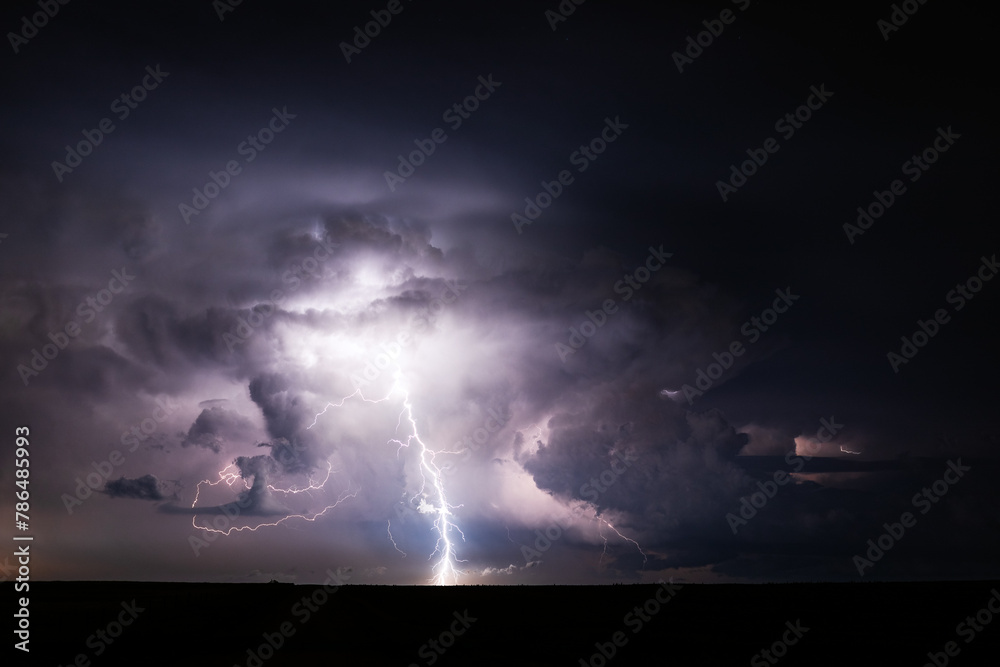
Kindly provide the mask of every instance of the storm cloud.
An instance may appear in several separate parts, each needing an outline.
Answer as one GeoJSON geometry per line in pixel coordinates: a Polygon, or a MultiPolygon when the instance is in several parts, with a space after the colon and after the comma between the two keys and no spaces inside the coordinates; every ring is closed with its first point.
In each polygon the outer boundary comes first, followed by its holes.
{"type": "MultiPolygon", "coordinates": [[[[212,9],[77,7],[53,20],[2,71],[6,91],[0,172],[0,421],[8,434],[24,423],[32,429],[32,481],[54,554],[85,552],[71,576],[221,579],[354,567],[360,581],[423,583],[447,573],[450,582],[565,583],[858,579],[852,557],[902,513],[960,457],[970,468],[871,576],[901,578],[995,574],[1000,545],[992,504],[998,432],[991,319],[1000,291],[989,279],[997,237],[981,220],[995,134],[980,105],[986,38],[931,51],[914,46],[933,37],[915,24],[886,44],[868,19],[841,8],[780,9],[753,6],[682,73],[673,54],[708,16],[698,4],[672,7],[663,21],[588,2],[554,30],[539,7],[517,3],[468,11],[458,5],[413,6],[349,63],[337,46],[373,8],[355,3],[280,10],[244,3],[221,22],[212,9]],[[902,165],[934,142],[939,126],[961,136],[851,240],[843,232],[903,175],[902,165]],[[833,94],[788,137],[774,126],[821,84],[833,94]],[[150,67],[168,74],[133,107],[112,104],[140,83],[150,67]],[[104,490],[68,516],[59,496],[86,488],[104,490]],[[115,128],[81,150],[106,116],[115,128]],[[772,134],[781,146],[761,163],[759,149],[772,134]],[[848,36],[859,51],[850,63],[839,56],[848,36]],[[907,362],[892,367],[886,355],[906,350],[907,362]]],[[[59,580],[68,566],[56,557],[39,566],[38,576],[59,580]]],[[[966,28],[956,13],[938,9],[941,25],[966,28]]]]}

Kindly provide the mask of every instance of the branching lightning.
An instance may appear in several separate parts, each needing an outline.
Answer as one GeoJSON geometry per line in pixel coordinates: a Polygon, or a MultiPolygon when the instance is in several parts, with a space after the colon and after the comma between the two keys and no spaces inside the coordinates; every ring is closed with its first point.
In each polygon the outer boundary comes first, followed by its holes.
{"type": "MultiPolygon", "coordinates": [[[[192,518],[192,526],[197,529],[228,536],[233,532],[239,532],[245,530],[255,531],[260,528],[275,526],[288,520],[298,518],[311,522],[337,506],[346,499],[355,497],[360,489],[351,492],[350,488],[340,495],[335,503],[328,505],[318,512],[311,514],[292,514],[270,523],[263,523],[253,526],[230,526],[224,529],[198,525],[196,513],[192,518]]],[[[190,507],[196,508],[200,496],[202,485],[215,486],[224,482],[231,488],[237,481],[243,481],[244,487],[241,492],[249,491],[252,487],[240,473],[235,463],[230,463],[218,473],[219,479],[214,481],[203,480],[197,484],[195,497],[190,507]]],[[[310,479],[307,486],[303,488],[292,488],[284,489],[268,484],[267,488],[274,492],[293,495],[301,493],[310,493],[317,490],[323,489],[333,472],[331,463],[327,462],[328,469],[322,482],[316,483],[310,479]]],[[[240,512],[238,505],[232,512],[233,517],[237,516],[240,512]]],[[[224,512],[228,518],[230,513],[224,512]]]]}
{"type": "MultiPolygon", "coordinates": [[[[348,489],[340,495],[335,503],[328,505],[318,512],[311,514],[293,514],[285,516],[273,522],[266,522],[251,526],[231,526],[224,529],[198,525],[196,513],[192,518],[192,526],[197,529],[228,536],[233,532],[240,532],[244,530],[255,532],[260,528],[276,526],[291,519],[302,519],[311,523],[322,516],[348,498],[355,498],[360,488],[352,492],[348,489]]],[[[202,484],[213,486],[225,481],[230,487],[238,480],[243,480],[246,491],[252,487],[238,473],[226,472],[235,464],[231,464],[219,472],[220,479],[215,481],[205,480],[198,483],[195,499],[192,504],[192,508],[196,508],[202,484]]],[[[330,476],[330,470],[328,470],[327,476],[322,485],[316,486],[311,483],[309,487],[302,489],[281,489],[268,484],[268,488],[281,493],[294,494],[311,491],[322,488],[330,476]]],[[[239,509],[233,509],[233,516],[238,515],[239,509]]]]}
{"type": "Polygon", "coordinates": [[[624,535],[612,524],[604,518],[597,515],[596,518],[599,521],[599,533],[604,543],[604,548],[599,562],[603,562],[603,558],[607,551],[608,542],[601,529],[600,525],[605,525],[611,529],[615,534],[623,540],[632,543],[643,557],[643,565],[645,566],[648,560],[647,555],[636,541],[624,535]]]}
{"type": "MultiPolygon", "coordinates": [[[[360,387],[336,402],[329,402],[316,415],[307,429],[315,428],[320,418],[332,409],[341,408],[351,399],[356,398],[362,402],[377,404],[396,399],[401,403],[394,436],[386,442],[396,445],[397,458],[409,452],[414,456],[420,476],[420,488],[409,498],[409,505],[422,514],[434,514],[431,528],[437,535],[436,545],[427,560],[437,559],[431,569],[432,576],[430,583],[437,585],[457,584],[461,575],[465,574],[458,564],[467,562],[456,557],[456,536],[465,541],[465,535],[456,522],[454,510],[461,508],[448,502],[444,475],[434,459],[440,454],[453,454],[462,453],[430,448],[421,437],[414,413],[414,407],[402,373],[397,367],[393,380],[393,385],[383,397],[376,399],[366,397],[360,387]]],[[[200,530],[228,535],[235,531],[255,531],[264,527],[276,526],[292,519],[301,519],[312,522],[347,499],[356,497],[360,489],[351,491],[349,487],[334,503],[313,514],[290,514],[275,521],[245,526],[223,528],[197,525],[197,513],[192,519],[192,525],[200,530]]],[[[196,508],[203,485],[214,486],[224,483],[231,487],[242,481],[241,494],[249,491],[253,488],[234,461],[222,469],[217,480],[204,480],[198,484],[191,508],[196,508]]],[[[595,511],[592,520],[598,523],[598,531],[603,543],[600,563],[608,552],[608,539],[604,532],[605,526],[623,541],[631,543],[643,557],[643,565],[647,563],[647,555],[637,541],[625,535],[610,522],[595,511]]],[[[265,485],[269,491],[288,495],[309,494],[324,489],[334,472],[332,465],[327,460],[327,470],[321,480],[308,479],[306,486],[282,488],[269,484],[265,485]]],[[[393,535],[391,519],[387,521],[386,534],[395,551],[406,557],[393,535]]],[[[541,445],[544,439],[543,426],[534,425],[534,442],[541,445]]]]}
{"type": "MultiPolygon", "coordinates": [[[[432,583],[439,585],[455,584],[462,573],[457,564],[463,562],[457,558],[453,533],[458,533],[464,542],[464,534],[454,520],[454,510],[462,506],[454,506],[448,503],[442,471],[435,462],[436,451],[429,448],[420,437],[409,394],[401,370],[396,369],[393,386],[383,398],[377,399],[366,398],[360,388],[336,403],[329,403],[317,415],[308,428],[312,428],[329,409],[343,407],[347,400],[355,396],[368,403],[379,403],[389,400],[395,395],[401,395],[402,407],[397,422],[396,430],[397,436],[405,421],[408,425],[406,439],[392,438],[388,442],[397,444],[397,458],[406,449],[415,448],[421,480],[420,488],[410,501],[420,500],[417,508],[420,513],[435,515],[432,526],[437,535],[436,545],[428,560],[440,555],[432,570],[432,583]]],[[[405,555],[391,535],[391,520],[387,526],[387,534],[395,549],[405,555]]]]}

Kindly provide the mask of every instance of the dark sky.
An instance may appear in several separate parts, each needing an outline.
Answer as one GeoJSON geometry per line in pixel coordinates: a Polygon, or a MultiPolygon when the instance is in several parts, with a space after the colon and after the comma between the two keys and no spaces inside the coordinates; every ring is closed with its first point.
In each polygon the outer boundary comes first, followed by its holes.
{"type": "MultiPolygon", "coordinates": [[[[751,0],[695,5],[585,2],[557,22],[558,3],[388,3],[310,3],[243,2],[228,12],[208,1],[175,3],[68,3],[49,19],[27,1],[4,5],[0,156],[0,434],[31,427],[31,515],[39,578],[319,582],[327,568],[351,568],[358,583],[565,583],[907,579],[997,577],[1000,551],[997,515],[997,234],[991,202],[997,173],[992,16],[968,3],[926,3],[890,31],[892,5],[783,6],[751,0]]],[[[15,482],[11,452],[0,465],[7,489],[15,482]]]]}

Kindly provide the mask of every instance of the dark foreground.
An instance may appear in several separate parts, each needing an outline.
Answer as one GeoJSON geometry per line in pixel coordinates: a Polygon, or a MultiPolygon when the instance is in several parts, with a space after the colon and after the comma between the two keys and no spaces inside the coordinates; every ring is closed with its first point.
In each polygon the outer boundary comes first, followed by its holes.
{"type": "MultiPolygon", "coordinates": [[[[13,649],[12,627],[4,632],[16,665],[206,665],[252,667],[331,665],[440,665],[509,666],[586,665],[914,665],[996,665],[1000,637],[1000,607],[1000,582],[726,585],[571,587],[486,587],[296,586],[284,584],[204,584],[32,582],[30,586],[30,655],[13,649]]],[[[8,609],[16,609],[18,595],[9,582],[2,587],[8,609]]]]}

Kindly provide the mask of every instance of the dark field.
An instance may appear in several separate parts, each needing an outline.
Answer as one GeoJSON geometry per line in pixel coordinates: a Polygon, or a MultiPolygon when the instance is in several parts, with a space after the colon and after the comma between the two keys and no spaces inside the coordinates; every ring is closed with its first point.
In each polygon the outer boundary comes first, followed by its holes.
{"type": "MultiPolygon", "coordinates": [[[[31,653],[14,652],[16,665],[209,665],[253,667],[280,665],[506,665],[646,665],[920,665],[931,664],[928,652],[937,653],[938,665],[995,665],[1000,628],[986,604],[1000,610],[999,582],[730,585],[682,585],[671,590],[652,585],[491,587],[342,586],[338,589],[307,585],[104,582],[32,582],[30,591],[31,653]],[[769,662],[760,652],[777,644],[769,662]],[[954,658],[943,653],[951,641],[954,658]],[[613,657],[604,661],[600,648],[613,657]]],[[[3,585],[7,601],[15,599],[12,583],[3,585]]]]}

